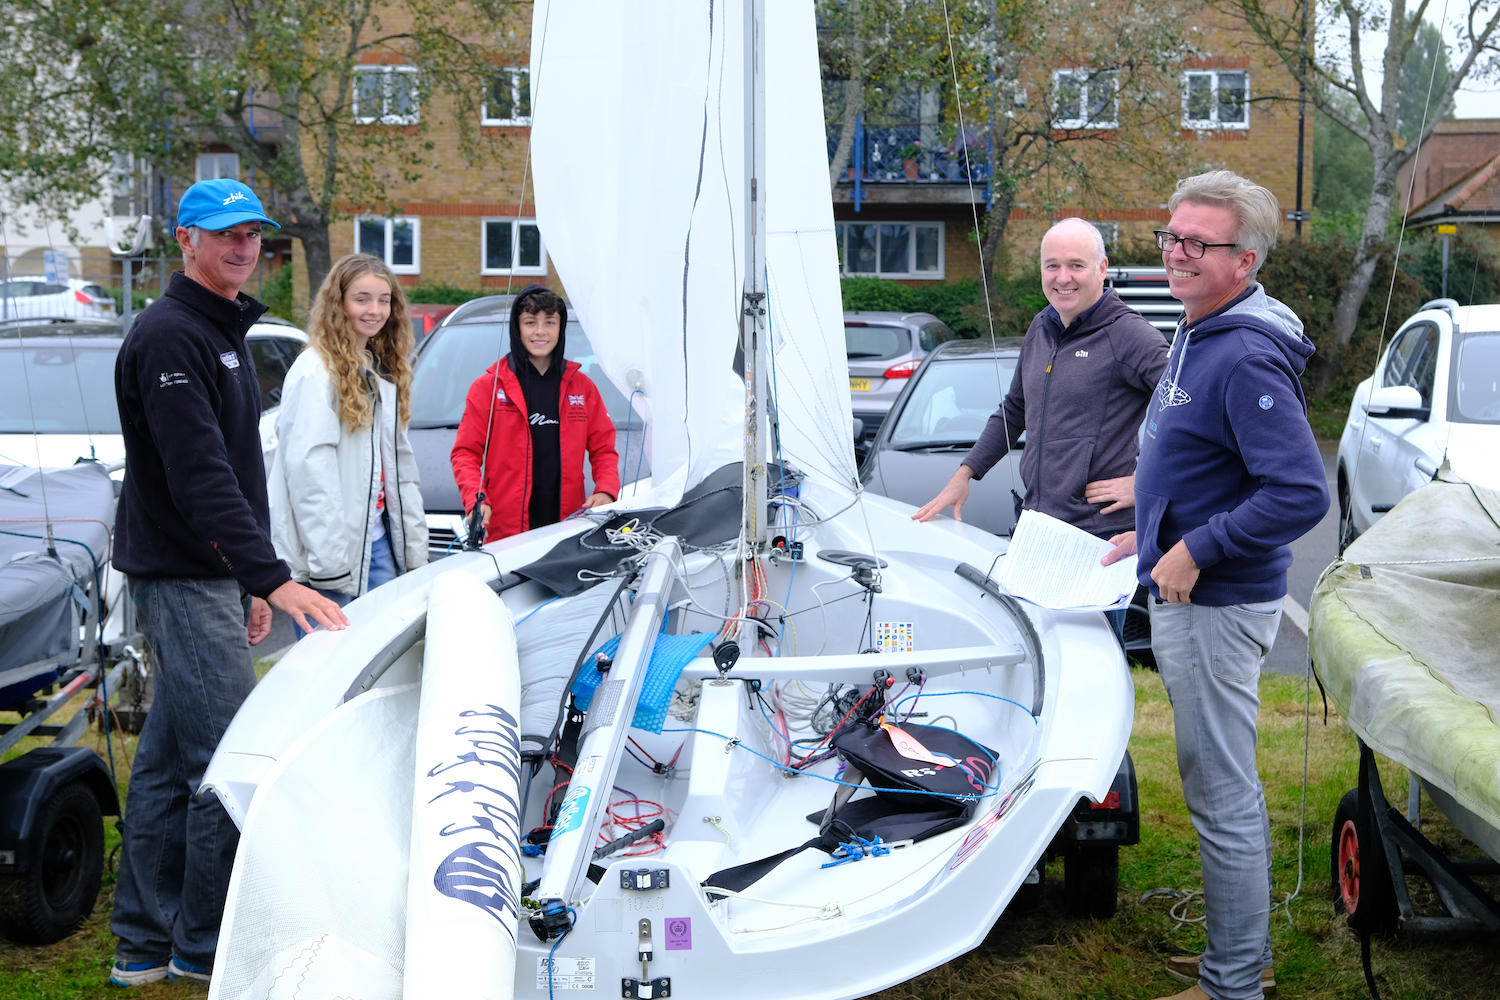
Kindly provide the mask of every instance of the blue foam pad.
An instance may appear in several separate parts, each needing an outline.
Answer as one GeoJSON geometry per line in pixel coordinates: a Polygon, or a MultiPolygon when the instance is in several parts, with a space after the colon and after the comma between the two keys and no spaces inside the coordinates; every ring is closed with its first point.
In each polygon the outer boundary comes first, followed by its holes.
{"type": "MultiPolygon", "coordinates": [[[[659,634],[654,646],[632,723],[632,727],[655,733],[661,733],[676,684],[685,666],[715,637],[715,633],[692,633],[680,635],[659,634]]],[[[577,705],[586,710],[595,691],[603,679],[595,658],[600,653],[612,658],[618,649],[621,636],[617,635],[604,643],[587,660],[572,688],[577,705]]]]}

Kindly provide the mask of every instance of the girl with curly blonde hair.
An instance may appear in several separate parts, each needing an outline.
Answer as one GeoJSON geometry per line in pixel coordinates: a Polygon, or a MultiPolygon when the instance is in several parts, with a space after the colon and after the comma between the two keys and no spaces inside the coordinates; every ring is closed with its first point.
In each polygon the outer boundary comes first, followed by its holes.
{"type": "Polygon", "coordinates": [[[335,263],[314,298],[309,318],[309,345],[288,372],[276,421],[278,441],[269,478],[274,542],[296,578],[342,604],[427,562],[428,542],[417,468],[408,437],[414,341],[400,284],[382,259],[366,254],[349,254],[335,263]]]}

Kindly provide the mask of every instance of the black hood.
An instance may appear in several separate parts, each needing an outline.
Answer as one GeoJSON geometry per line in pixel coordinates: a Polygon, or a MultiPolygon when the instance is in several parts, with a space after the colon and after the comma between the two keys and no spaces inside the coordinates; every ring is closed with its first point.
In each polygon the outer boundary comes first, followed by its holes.
{"type": "MultiPolygon", "coordinates": [[[[512,371],[519,371],[518,364],[520,360],[529,359],[529,354],[521,343],[519,329],[519,318],[523,301],[530,293],[537,291],[550,291],[545,285],[534,283],[521,290],[511,305],[509,330],[512,371]]],[[[552,354],[549,371],[560,368],[564,363],[568,315],[566,303],[564,301],[560,308],[560,323],[559,340],[552,354]]]]}

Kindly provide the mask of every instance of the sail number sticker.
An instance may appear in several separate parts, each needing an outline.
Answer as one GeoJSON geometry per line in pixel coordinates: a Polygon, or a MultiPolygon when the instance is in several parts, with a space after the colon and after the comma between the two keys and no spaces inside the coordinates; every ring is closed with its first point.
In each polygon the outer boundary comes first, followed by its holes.
{"type": "Polygon", "coordinates": [[[553,958],[541,957],[537,959],[537,971],[536,990],[566,991],[577,990],[594,991],[596,982],[595,957],[586,957],[557,956],[553,958]]]}
{"type": "Polygon", "coordinates": [[[583,821],[591,791],[588,786],[584,785],[573,789],[568,795],[560,809],[552,835],[554,839],[580,827],[583,821]]]}

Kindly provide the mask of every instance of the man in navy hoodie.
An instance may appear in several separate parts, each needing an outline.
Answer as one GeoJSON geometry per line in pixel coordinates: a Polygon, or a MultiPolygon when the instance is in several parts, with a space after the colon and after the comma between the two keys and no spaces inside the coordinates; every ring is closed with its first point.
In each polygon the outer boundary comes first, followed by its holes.
{"type": "Polygon", "coordinates": [[[1182,180],[1169,202],[1171,221],[1157,235],[1172,292],[1186,307],[1163,375],[1150,405],[1136,476],[1136,530],[1110,539],[1117,546],[1104,562],[1138,553],[1140,582],[1152,591],[1153,649],[1173,710],[1184,796],[1200,840],[1208,948],[1200,961],[1176,959],[1173,964],[1197,971],[1198,982],[1172,1000],[1256,1000],[1272,984],[1269,940],[1270,880],[1269,822],[1256,765],[1258,676],[1278,630],[1292,543],[1320,521],[1329,507],[1325,468],[1308,422],[1299,377],[1314,349],[1296,316],[1253,280],[1277,236],[1282,212],[1272,192],[1228,171],[1214,171],[1182,180]]]}

